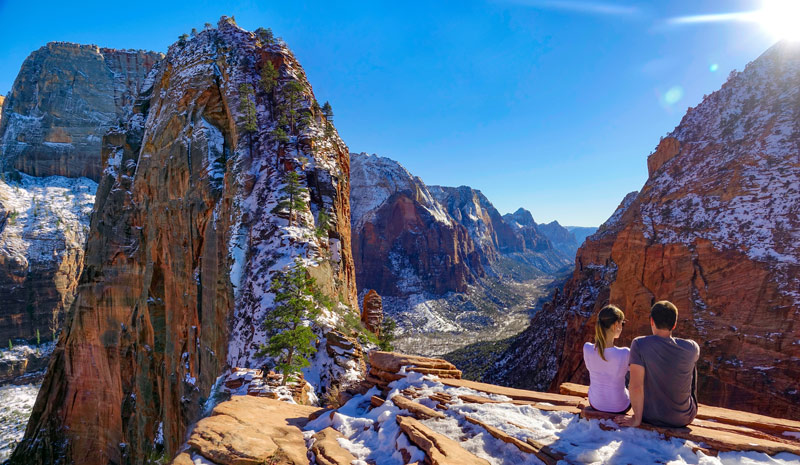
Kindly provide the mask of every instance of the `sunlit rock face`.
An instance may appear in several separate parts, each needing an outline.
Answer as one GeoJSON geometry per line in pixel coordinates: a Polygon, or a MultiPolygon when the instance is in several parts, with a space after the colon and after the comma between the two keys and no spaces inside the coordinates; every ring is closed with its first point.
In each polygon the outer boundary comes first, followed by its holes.
{"type": "Polygon", "coordinates": [[[24,62],[5,104],[5,116],[0,127],[0,148],[3,172],[14,169],[33,176],[87,177],[98,183],[102,172],[100,155],[102,137],[109,128],[119,123],[140,90],[148,72],[163,55],[155,52],[110,49],[62,42],[52,42],[32,53],[24,62]]]}
{"type": "Polygon", "coordinates": [[[465,228],[453,220],[420,179],[412,175],[398,163],[387,158],[363,154],[351,154],[352,171],[353,243],[359,289],[375,289],[382,295],[398,296],[427,291],[436,294],[442,294],[449,291],[462,292],[479,277],[484,275],[484,270],[474,243],[465,228]]]}
{"type": "Polygon", "coordinates": [[[50,43],[30,55],[25,61],[4,106],[4,115],[0,121],[0,271],[0,339],[50,340],[60,327],[64,311],[72,302],[83,263],[84,249],[95,192],[101,171],[101,139],[110,126],[117,124],[131,105],[147,73],[162,55],[151,52],[106,49],[95,46],[66,43],[50,43]]]}
{"type": "MultiPolygon", "coordinates": [[[[349,171],[348,149],[320,112],[305,74],[289,49],[280,41],[265,41],[224,17],[216,27],[174,45],[142,83],[142,91],[122,124],[104,137],[101,175],[90,226],[83,273],[24,438],[11,458],[11,463],[133,464],[175,455],[190,426],[202,416],[213,385],[232,367],[259,367],[264,361],[255,352],[266,339],[262,325],[274,303],[269,287],[274,275],[299,257],[325,293],[335,300],[357,309],[354,268],[350,250],[349,171]],[[307,206],[288,215],[275,209],[290,171],[297,173],[307,206]],[[259,83],[261,70],[268,61],[278,70],[277,86],[268,93],[259,83]],[[292,129],[277,117],[289,105],[305,118],[292,129]],[[278,126],[289,133],[288,141],[275,135],[278,126]],[[329,219],[326,225],[317,224],[323,211],[329,219]]],[[[320,369],[315,378],[331,377],[320,369]]]]}
{"type": "Polygon", "coordinates": [[[635,336],[650,334],[649,309],[654,301],[668,299],[677,305],[680,315],[675,335],[695,339],[700,345],[700,402],[791,418],[800,417],[800,324],[800,117],[800,86],[800,45],[779,43],[730,79],[720,89],[689,110],[677,128],[662,141],[648,160],[649,178],[639,193],[628,194],[612,217],[579,249],[572,278],[496,365],[492,380],[525,387],[554,388],[564,381],[588,382],[580,347],[591,338],[597,311],[608,302],[621,306],[628,321],[619,343],[627,346],[635,336]]]}

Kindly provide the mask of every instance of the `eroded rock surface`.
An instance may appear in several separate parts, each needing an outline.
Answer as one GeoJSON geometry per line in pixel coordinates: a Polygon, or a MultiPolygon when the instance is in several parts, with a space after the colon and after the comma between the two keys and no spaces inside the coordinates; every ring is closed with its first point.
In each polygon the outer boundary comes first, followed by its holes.
{"type": "Polygon", "coordinates": [[[147,79],[127,121],[104,138],[104,169],[92,217],[84,268],[77,292],[24,438],[12,457],[11,463],[140,463],[150,456],[174,456],[186,436],[187,428],[202,416],[205,400],[227,367],[251,368],[266,362],[256,354],[265,337],[261,322],[267,317],[273,297],[269,287],[273,276],[300,256],[327,296],[357,308],[349,235],[348,150],[318,109],[302,68],[283,42],[262,40],[224,17],[217,28],[208,28],[184,43],[175,44],[147,79]],[[297,173],[301,186],[308,189],[307,208],[291,212],[272,211],[283,195],[280,190],[290,171],[297,173]],[[269,93],[257,83],[267,61],[279,71],[276,85],[269,93]],[[278,115],[291,100],[295,111],[308,116],[303,123],[287,124],[278,115]],[[329,219],[324,227],[315,223],[323,210],[329,219]],[[274,132],[278,128],[290,134],[288,142],[274,132]]]}
{"type": "MultiPolygon", "coordinates": [[[[176,465],[192,463],[199,456],[213,464],[222,465],[260,465],[266,463],[277,465],[309,465],[306,443],[302,431],[310,416],[321,409],[298,405],[276,400],[246,396],[233,396],[231,400],[222,403],[215,407],[211,415],[199,421],[192,431],[187,442],[188,450],[180,454],[172,463],[176,465]]],[[[330,446],[324,450],[331,450],[330,446]]]]}
{"type": "Polygon", "coordinates": [[[156,62],[164,57],[160,53],[130,50],[119,50],[62,42],[51,42],[31,54],[25,61],[8,96],[0,129],[0,148],[3,171],[15,169],[33,176],[87,177],[99,183],[103,168],[101,161],[101,140],[107,130],[120,122],[142,88],[147,74],[156,62]]]}

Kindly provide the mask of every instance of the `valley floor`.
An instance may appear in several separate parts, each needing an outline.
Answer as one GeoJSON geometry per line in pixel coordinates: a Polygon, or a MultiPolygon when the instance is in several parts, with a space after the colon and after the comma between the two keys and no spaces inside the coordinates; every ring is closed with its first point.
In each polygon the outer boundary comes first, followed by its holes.
{"type": "Polygon", "coordinates": [[[538,310],[541,298],[546,297],[552,285],[559,278],[552,276],[544,276],[521,282],[496,280],[475,288],[465,295],[452,293],[444,297],[425,299],[420,296],[412,296],[407,299],[384,297],[384,311],[398,321],[398,336],[394,343],[395,350],[405,353],[424,356],[440,356],[479,342],[489,342],[502,341],[518,334],[526,328],[533,313],[538,310]]]}
{"type": "Polygon", "coordinates": [[[5,461],[10,455],[17,442],[22,439],[26,426],[39,390],[41,386],[40,384],[28,384],[26,385],[10,385],[0,386],[0,422],[0,462],[5,461]]]}

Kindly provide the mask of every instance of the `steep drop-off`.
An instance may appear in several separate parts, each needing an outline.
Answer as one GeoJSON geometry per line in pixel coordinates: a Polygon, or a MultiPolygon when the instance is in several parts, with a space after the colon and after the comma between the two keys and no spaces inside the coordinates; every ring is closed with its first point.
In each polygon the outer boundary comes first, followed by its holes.
{"type": "Polygon", "coordinates": [[[162,54],[150,52],[106,49],[95,46],[53,42],[32,53],[25,61],[5,103],[5,114],[0,123],[0,277],[0,339],[50,339],[61,325],[64,311],[72,302],[82,266],[90,215],[101,170],[101,138],[110,126],[118,124],[139,91],[145,76],[162,54]]]}
{"type": "Polygon", "coordinates": [[[265,362],[255,352],[266,336],[261,325],[275,299],[269,288],[272,276],[299,256],[326,293],[355,308],[357,304],[349,232],[349,151],[323,116],[300,66],[284,43],[242,30],[225,17],[216,29],[210,28],[174,45],[143,82],[143,89],[124,124],[106,135],[103,146],[103,173],[98,188],[79,287],[51,362],[24,438],[13,454],[11,463],[131,464],[174,455],[186,436],[187,427],[201,417],[212,388],[228,368],[258,366],[265,362]],[[291,171],[298,174],[307,207],[290,213],[274,210],[291,171]],[[273,89],[262,85],[261,72],[268,62],[279,72],[273,89]],[[323,211],[330,220],[324,226],[317,223],[323,211]]]}
{"type": "Polygon", "coordinates": [[[694,338],[700,345],[700,402],[791,418],[800,417],[800,325],[800,85],[800,44],[778,43],[695,107],[690,108],[677,128],[662,141],[648,159],[649,178],[639,193],[629,194],[609,220],[579,249],[572,278],[494,367],[495,373],[488,380],[516,386],[555,389],[561,381],[588,381],[580,347],[591,338],[597,311],[608,302],[621,306],[629,320],[619,344],[628,345],[634,336],[649,334],[649,308],[655,300],[667,299],[677,304],[680,314],[675,336],[694,338]]]}
{"type": "Polygon", "coordinates": [[[465,186],[454,188],[426,185],[393,159],[363,154],[351,154],[352,176],[351,203],[353,207],[352,230],[359,295],[363,297],[371,289],[381,294],[384,312],[397,320],[401,336],[395,345],[402,350],[427,355],[439,355],[477,340],[502,338],[518,333],[527,323],[530,309],[553,271],[571,262],[554,250],[547,239],[539,233],[535,223],[524,226],[507,223],[485,196],[478,191],[465,186]]]}

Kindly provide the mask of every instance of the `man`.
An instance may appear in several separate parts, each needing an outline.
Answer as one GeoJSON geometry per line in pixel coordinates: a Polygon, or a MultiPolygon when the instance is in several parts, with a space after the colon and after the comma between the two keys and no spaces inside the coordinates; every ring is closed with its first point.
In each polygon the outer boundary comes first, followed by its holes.
{"type": "Polygon", "coordinates": [[[634,413],[633,417],[625,416],[618,416],[615,421],[622,426],[638,426],[644,421],[655,426],[682,427],[692,422],[697,413],[696,386],[696,363],[699,357],[699,346],[695,341],[671,337],[676,326],[678,311],[674,304],[668,301],[658,301],[652,307],[650,313],[650,322],[653,335],[639,337],[633,340],[630,351],[630,377],[629,390],[631,403],[634,413]]]}

